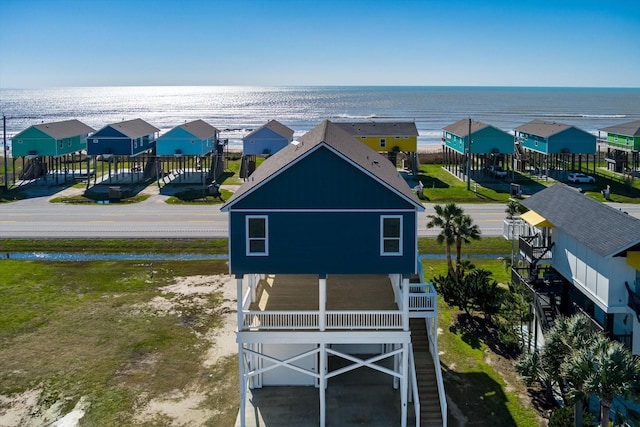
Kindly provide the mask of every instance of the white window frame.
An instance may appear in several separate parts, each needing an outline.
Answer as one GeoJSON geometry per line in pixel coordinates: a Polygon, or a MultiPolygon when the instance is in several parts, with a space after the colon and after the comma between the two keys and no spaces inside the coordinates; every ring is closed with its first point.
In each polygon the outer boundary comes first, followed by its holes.
{"type": "Polygon", "coordinates": [[[380,215],[380,256],[403,256],[403,216],[399,215],[380,215]],[[386,219],[397,219],[400,221],[399,228],[399,236],[395,237],[384,237],[384,225],[386,219]],[[385,242],[388,240],[398,240],[398,251],[394,252],[385,252],[385,242]]]}
{"type": "Polygon", "coordinates": [[[268,216],[264,215],[247,215],[245,218],[245,234],[246,240],[245,244],[247,256],[269,256],[269,237],[268,216]],[[249,235],[249,231],[250,229],[249,224],[252,219],[264,219],[265,237],[257,237],[251,238],[249,235]],[[264,252],[252,252],[250,249],[250,244],[252,240],[264,240],[265,248],[264,252]]]}

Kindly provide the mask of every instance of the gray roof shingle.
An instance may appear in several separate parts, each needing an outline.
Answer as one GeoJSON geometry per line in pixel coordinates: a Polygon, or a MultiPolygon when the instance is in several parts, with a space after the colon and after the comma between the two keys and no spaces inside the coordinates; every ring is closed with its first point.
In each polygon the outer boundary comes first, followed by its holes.
{"type": "Polygon", "coordinates": [[[615,134],[627,136],[631,136],[635,137],[640,136],[640,119],[635,121],[629,122],[608,127],[599,130],[612,134],[615,134]]]}
{"type": "Polygon", "coordinates": [[[326,120],[264,161],[261,165],[238,190],[230,201],[220,209],[225,210],[266,181],[285,170],[289,165],[294,163],[321,145],[329,147],[353,163],[362,170],[406,199],[417,206],[421,210],[425,209],[394,166],[386,159],[331,122],[326,120]]]}
{"type": "Polygon", "coordinates": [[[555,228],[560,229],[567,233],[602,257],[611,257],[640,243],[640,220],[619,210],[594,200],[563,184],[556,184],[537,193],[522,201],[524,206],[546,218],[555,228]]]}
{"type": "Polygon", "coordinates": [[[290,141],[293,139],[294,131],[285,125],[281,123],[276,120],[270,120],[269,122],[246,135],[243,139],[245,140],[249,138],[258,131],[262,129],[267,128],[280,135],[290,141]]]}
{"type": "Polygon", "coordinates": [[[566,130],[572,127],[572,126],[566,124],[546,121],[536,119],[524,124],[519,126],[514,129],[517,131],[541,137],[546,138],[566,130]]]}
{"type": "Polygon", "coordinates": [[[143,120],[138,118],[132,120],[124,121],[108,125],[109,126],[117,130],[126,136],[130,138],[137,138],[142,137],[146,135],[152,134],[160,131],[161,130],[143,120]]]}
{"type": "Polygon", "coordinates": [[[35,125],[33,126],[56,140],[58,140],[88,134],[96,131],[94,129],[77,120],[73,119],[69,120],[35,125]]]}
{"type": "Polygon", "coordinates": [[[200,139],[203,140],[213,137],[220,131],[213,126],[202,120],[198,119],[178,126],[200,139]]]}
{"type": "MultiPolygon", "coordinates": [[[[469,119],[462,119],[458,121],[443,128],[446,131],[459,137],[464,138],[469,135],[469,119]]],[[[472,134],[489,126],[489,125],[475,120],[471,120],[471,132],[472,134]]]]}
{"type": "Polygon", "coordinates": [[[388,121],[368,121],[366,122],[334,122],[334,124],[346,131],[351,135],[358,136],[385,136],[389,135],[398,136],[418,136],[417,128],[414,122],[388,121]]]}

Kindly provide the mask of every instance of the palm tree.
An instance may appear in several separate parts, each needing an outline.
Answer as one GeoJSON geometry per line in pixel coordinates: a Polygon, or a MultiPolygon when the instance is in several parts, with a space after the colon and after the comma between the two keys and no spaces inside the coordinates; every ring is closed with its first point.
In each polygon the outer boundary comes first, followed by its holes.
{"type": "Polygon", "coordinates": [[[427,224],[427,228],[432,228],[436,227],[441,228],[441,232],[437,235],[437,242],[440,244],[444,243],[445,247],[448,270],[448,274],[453,274],[455,270],[452,263],[451,254],[451,246],[456,243],[455,224],[455,219],[463,215],[463,209],[459,207],[454,203],[449,203],[443,206],[441,205],[434,205],[435,215],[427,215],[431,219],[427,224]]]}
{"type": "Polygon", "coordinates": [[[620,396],[626,399],[633,398],[638,401],[637,389],[640,378],[640,360],[635,357],[619,342],[610,340],[602,334],[598,334],[590,346],[579,348],[572,357],[568,359],[565,370],[570,388],[571,394],[586,395],[595,394],[600,400],[601,427],[608,427],[610,411],[614,396],[620,396]],[[582,390],[577,388],[581,386],[582,390]]]}
{"type": "Polygon", "coordinates": [[[462,270],[460,266],[461,260],[461,253],[462,243],[468,243],[472,240],[479,240],[481,232],[479,227],[477,224],[473,224],[473,219],[468,215],[462,214],[462,209],[461,209],[461,214],[454,218],[454,229],[456,249],[456,274],[460,276],[462,274],[462,270]]]}

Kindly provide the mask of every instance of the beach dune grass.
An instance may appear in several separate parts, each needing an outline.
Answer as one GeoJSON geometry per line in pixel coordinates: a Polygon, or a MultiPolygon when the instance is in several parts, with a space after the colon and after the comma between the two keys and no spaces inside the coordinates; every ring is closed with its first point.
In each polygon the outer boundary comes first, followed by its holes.
{"type": "MultiPolygon", "coordinates": [[[[149,308],[148,303],[160,294],[159,287],[172,283],[174,276],[226,273],[227,267],[224,261],[200,262],[155,262],[151,276],[148,264],[136,262],[68,262],[64,263],[0,260],[0,343],[0,367],[0,394],[9,395],[40,388],[39,406],[47,407],[56,402],[63,402],[62,413],[69,412],[83,395],[91,404],[83,421],[92,426],[130,425],[138,404],[194,383],[206,391],[209,399],[213,399],[228,407],[237,407],[236,361],[225,361],[224,372],[232,365],[234,370],[226,374],[219,384],[211,384],[211,377],[218,367],[206,371],[201,364],[209,342],[200,338],[204,332],[219,325],[221,294],[207,294],[206,309],[195,309],[192,301],[185,299],[171,312],[160,315],[149,308]]],[[[231,425],[234,417],[223,414],[225,425],[231,425]]]]}

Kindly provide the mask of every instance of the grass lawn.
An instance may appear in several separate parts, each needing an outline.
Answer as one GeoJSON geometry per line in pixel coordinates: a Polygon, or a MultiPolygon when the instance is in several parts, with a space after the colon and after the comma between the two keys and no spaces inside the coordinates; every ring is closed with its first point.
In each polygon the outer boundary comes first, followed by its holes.
{"type": "MultiPolygon", "coordinates": [[[[0,260],[0,367],[0,395],[9,395],[39,388],[38,408],[47,408],[58,401],[63,413],[69,412],[83,395],[90,403],[82,422],[92,426],[134,425],[133,418],[139,408],[151,400],[186,388],[202,391],[206,397],[200,404],[214,410],[204,425],[213,426],[233,426],[238,406],[237,357],[222,358],[211,368],[204,368],[202,363],[210,343],[201,337],[220,323],[222,296],[217,292],[196,296],[182,295],[171,311],[157,312],[149,302],[160,297],[159,287],[172,284],[175,276],[208,275],[228,272],[226,262],[154,262],[154,275],[150,276],[148,264],[133,262],[69,262],[65,263],[0,260]],[[195,298],[205,299],[196,304],[195,298]]],[[[167,420],[159,416],[143,425],[166,425],[167,420]]]]}

